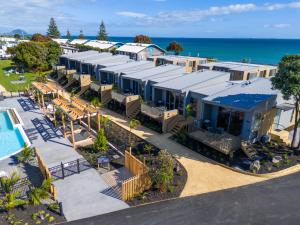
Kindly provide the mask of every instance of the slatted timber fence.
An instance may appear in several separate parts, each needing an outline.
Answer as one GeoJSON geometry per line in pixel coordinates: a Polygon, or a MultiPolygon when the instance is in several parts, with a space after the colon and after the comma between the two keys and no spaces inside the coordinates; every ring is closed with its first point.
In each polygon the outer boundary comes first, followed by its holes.
{"type": "MultiPolygon", "coordinates": [[[[42,173],[45,179],[51,179],[52,181],[52,176],[49,170],[49,169],[42,158],[38,150],[36,149],[35,148],[35,152],[37,159],[40,170],[42,173]]],[[[53,198],[53,200],[56,200],[57,198],[57,191],[55,185],[51,183],[50,192],[53,198]]]]}
{"type": "Polygon", "coordinates": [[[122,198],[125,202],[131,199],[139,194],[149,188],[151,184],[151,180],[148,174],[149,170],[149,168],[142,162],[134,156],[130,153],[132,152],[125,151],[125,166],[134,176],[122,182],[122,198]]]}

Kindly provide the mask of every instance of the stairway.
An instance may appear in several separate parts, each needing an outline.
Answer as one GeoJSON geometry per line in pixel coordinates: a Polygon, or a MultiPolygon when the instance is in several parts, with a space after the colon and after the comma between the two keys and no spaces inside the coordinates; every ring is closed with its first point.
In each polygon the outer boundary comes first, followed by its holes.
{"type": "Polygon", "coordinates": [[[289,145],[291,144],[291,140],[289,138],[289,132],[285,130],[273,130],[269,133],[270,135],[272,140],[273,140],[285,143],[285,144],[289,145]]]}
{"type": "Polygon", "coordinates": [[[141,109],[137,108],[131,112],[127,117],[130,119],[134,118],[135,117],[139,114],[140,110],[141,109]]]}
{"type": "Polygon", "coordinates": [[[249,159],[254,159],[254,158],[257,153],[257,152],[254,148],[250,146],[245,142],[241,142],[241,148],[242,150],[246,155],[249,159]]]}
{"type": "Polygon", "coordinates": [[[63,88],[65,89],[72,85],[75,81],[73,78],[70,82],[69,80],[68,82],[63,88]]]}
{"type": "Polygon", "coordinates": [[[139,99],[132,101],[127,103],[126,108],[127,106],[126,113],[128,118],[131,119],[138,115],[138,114],[141,110],[141,104],[139,99]]]}
{"type": "Polygon", "coordinates": [[[175,125],[174,126],[171,130],[170,133],[174,135],[180,132],[181,129],[186,125],[186,121],[184,117],[180,115],[178,116],[177,116],[176,120],[177,120],[175,125]]]}
{"type": "Polygon", "coordinates": [[[90,87],[88,86],[84,86],[86,87],[81,87],[81,88],[80,92],[75,95],[76,99],[77,98],[86,92],[90,87]]]}
{"type": "Polygon", "coordinates": [[[101,101],[102,105],[106,105],[107,104],[112,100],[111,91],[112,90],[108,90],[106,91],[102,91],[101,94],[101,101]]]}

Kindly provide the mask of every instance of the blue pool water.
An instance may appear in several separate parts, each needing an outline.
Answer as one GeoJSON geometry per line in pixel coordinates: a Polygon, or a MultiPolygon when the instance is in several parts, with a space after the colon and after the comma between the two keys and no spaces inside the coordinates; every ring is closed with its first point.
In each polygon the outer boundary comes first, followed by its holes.
{"type": "Polygon", "coordinates": [[[19,129],[18,128],[14,128],[12,123],[9,117],[8,112],[4,111],[0,112],[0,159],[5,158],[17,152],[24,146],[25,142],[23,138],[19,129]]]}

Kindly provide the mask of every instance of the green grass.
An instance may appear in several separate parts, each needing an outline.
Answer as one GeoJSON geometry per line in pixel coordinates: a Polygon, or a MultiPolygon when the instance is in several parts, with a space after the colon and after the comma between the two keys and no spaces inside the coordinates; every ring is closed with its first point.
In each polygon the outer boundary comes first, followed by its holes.
{"type": "Polygon", "coordinates": [[[8,70],[14,67],[13,64],[14,63],[10,60],[0,60],[0,83],[7,91],[11,91],[14,92],[20,90],[18,91],[22,91],[26,89],[31,83],[31,82],[35,80],[37,75],[36,73],[23,73],[25,74],[21,74],[25,76],[25,78],[26,82],[22,84],[12,84],[11,81],[14,81],[19,80],[19,75],[15,74],[10,74],[10,76],[5,76],[4,71],[8,70]]]}

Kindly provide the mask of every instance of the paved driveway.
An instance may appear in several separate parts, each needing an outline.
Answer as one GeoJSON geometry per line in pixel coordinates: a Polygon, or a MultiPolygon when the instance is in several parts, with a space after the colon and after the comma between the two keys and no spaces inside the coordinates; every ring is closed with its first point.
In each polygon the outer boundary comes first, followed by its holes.
{"type": "Polygon", "coordinates": [[[242,187],[236,188],[189,197],[182,198],[128,209],[88,219],[73,222],[67,224],[74,225],[89,225],[93,224],[110,225],[130,225],[134,224],[143,225],[271,225],[300,225],[300,173],[295,174],[242,187]]]}
{"type": "Polygon", "coordinates": [[[83,172],[79,174],[68,177],[63,180],[57,180],[55,183],[58,191],[58,195],[60,199],[63,203],[63,208],[67,221],[99,215],[122,209],[128,208],[128,205],[124,202],[114,197],[115,196],[112,190],[98,174],[95,169],[91,169],[83,172]]]}

